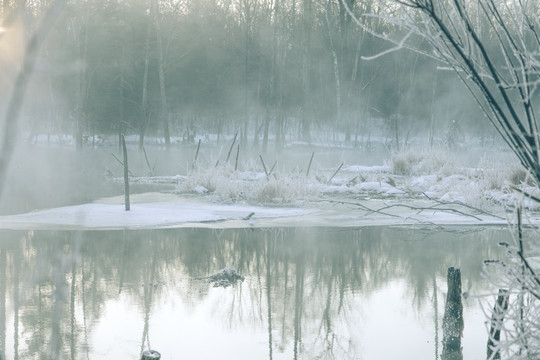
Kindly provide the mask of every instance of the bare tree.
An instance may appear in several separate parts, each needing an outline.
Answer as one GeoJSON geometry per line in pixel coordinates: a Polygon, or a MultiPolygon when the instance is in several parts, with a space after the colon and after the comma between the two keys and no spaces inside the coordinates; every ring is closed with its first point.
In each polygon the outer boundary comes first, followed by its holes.
{"type": "Polygon", "coordinates": [[[165,50],[163,44],[163,35],[161,30],[160,19],[160,13],[159,8],[157,2],[151,7],[154,11],[155,21],[155,25],[158,48],[158,57],[159,55],[158,63],[161,105],[160,114],[164,129],[164,134],[166,149],[169,150],[171,145],[170,138],[169,121],[168,117],[169,115],[167,103],[167,99],[165,81],[165,73],[164,54],[165,50]]]}
{"type": "MultiPolygon", "coordinates": [[[[362,20],[371,15],[355,16],[343,0],[344,5],[358,24],[375,35],[394,44],[390,49],[369,58],[373,59],[401,48],[407,48],[438,60],[441,64],[440,69],[452,69],[461,79],[490,121],[538,185],[540,181],[540,140],[535,112],[538,108],[538,86],[540,82],[540,25],[539,14],[540,4],[536,1],[468,0],[389,0],[380,2],[378,9],[384,9],[384,13],[378,16],[396,29],[395,34],[402,34],[398,38],[388,33],[379,33],[365,26],[362,20]]],[[[502,326],[504,342],[493,338],[489,357],[493,359],[503,352],[506,358],[535,359],[540,358],[540,279],[526,254],[521,227],[521,217],[518,211],[518,235],[513,245],[508,244],[511,260],[507,262],[488,262],[497,265],[491,273],[496,275],[499,284],[510,291],[510,304],[500,316],[500,321],[507,320],[513,325],[502,326]]],[[[529,246],[538,248],[534,239],[529,246]]]]}

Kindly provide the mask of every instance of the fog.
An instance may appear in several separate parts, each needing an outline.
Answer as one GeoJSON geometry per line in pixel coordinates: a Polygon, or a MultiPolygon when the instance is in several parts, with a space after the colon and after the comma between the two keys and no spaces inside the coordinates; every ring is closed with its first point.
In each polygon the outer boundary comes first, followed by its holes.
{"type": "MultiPolygon", "coordinates": [[[[468,2],[402,1],[308,0],[171,0],[1,1],[0,10],[0,232],[8,247],[0,250],[0,278],[10,279],[0,291],[0,359],[6,354],[6,340],[17,357],[25,336],[18,327],[32,328],[35,317],[40,321],[35,353],[78,356],[109,344],[105,330],[113,320],[99,309],[107,303],[126,311],[130,306],[121,302],[124,279],[135,293],[144,292],[144,326],[141,346],[126,333],[118,352],[132,354],[150,347],[149,333],[166,303],[152,304],[152,294],[170,283],[173,311],[182,325],[186,317],[175,310],[177,297],[201,304],[207,299],[201,277],[233,267],[246,271],[247,286],[215,290],[233,303],[247,298],[260,335],[268,336],[269,359],[281,351],[298,358],[311,353],[302,338],[324,346],[320,356],[331,359],[355,358],[356,343],[378,343],[373,353],[383,352],[391,339],[380,337],[377,325],[397,318],[376,300],[373,324],[354,323],[355,331],[342,336],[332,332],[331,315],[352,325],[348,312],[380,290],[385,301],[404,289],[403,315],[418,319],[416,340],[433,345],[423,347],[438,359],[442,313],[445,268],[462,265],[468,289],[482,289],[466,302],[474,334],[465,336],[479,354],[485,350],[478,303],[490,302],[497,289],[515,289],[518,300],[510,302],[510,321],[521,324],[506,334],[508,353],[535,350],[540,345],[522,341],[526,330],[537,328],[538,277],[525,258],[540,254],[533,240],[523,240],[521,208],[532,225],[540,224],[540,141],[534,101],[539,77],[537,54],[540,23],[527,14],[540,12],[534,3],[507,5],[497,14],[498,1],[468,2]],[[512,237],[505,231],[467,238],[470,229],[518,222],[517,243],[502,250],[491,240],[512,237]],[[34,301],[31,292],[51,309],[25,319],[19,312],[34,301]],[[100,325],[87,323],[86,295],[93,294],[100,325]],[[341,231],[352,232],[351,246],[338,248],[341,231]],[[190,293],[176,284],[196,282],[198,291],[190,293]],[[89,291],[103,286],[109,280],[118,291],[89,291]],[[125,277],[126,269],[139,266],[141,276],[125,277]],[[280,347],[275,345],[275,324],[282,327],[280,347]],[[490,257],[488,276],[479,257],[490,257]],[[283,313],[274,309],[283,292],[283,313]],[[88,341],[86,329],[94,330],[96,341],[88,341]],[[364,246],[379,249],[367,257],[364,246]],[[40,277],[40,263],[51,279],[40,277]],[[317,320],[319,331],[305,319],[317,320]],[[108,263],[104,274],[98,260],[108,263]],[[175,246],[178,235],[187,241],[175,246]],[[463,239],[473,252],[459,245],[463,239]],[[6,318],[14,325],[7,331],[6,318]]],[[[177,357],[176,343],[161,335],[166,360],[177,357]]],[[[242,323],[242,307],[230,307],[230,328],[242,323]]],[[[233,340],[244,342],[246,333],[233,340]]]]}
{"type": "MultiPolygon", "coordinates": [[[[234,136],[241,163],[256,162],[261,153],[271,166],[277,159],[281,170],[305,167],[314,151],[317,166],[331,168],[342,164],[381,165],[394,154],[409,149],[437,149],[458,154],[469,146],[478,149],[479,156],[501,141],[455,74],[440,67],[433,59],[405,50],[371,60],[363,59],[387,49],[389,45],[352,23],[340,2],[325,4],[315,1],[274,3],[253,0],[212,2],[182,1],[162,2],[151,5],[142,0],[126,2],[94,1],[67,5],[59,14],[39,53],[20,113],[15,156],[11,164],[2,213],[18,212],[83,202],[122,191],[117,185],[103,182],[103,173],[118,173],[120,169],[111,153],[119,158],[119,133],[125,134],[134,160],[133,176],[147,175],[151,167],[160,175],[186,174],[194,157],[198,140],[202,142],[201,156],[209,163],[224,159],[234,136]],[[150,167],[141,151],[143,146],[150,156],[150,167]]],[[[0,38],[0,109],[5,115],[25,49],[25,42],[38,28],[48,7],[37,3],[19,11],[9,1],[2,4],[3,23],[0,38]]],[[[372,18],[372,26],[382,31],[397,31],[389,24],[372,18]]],[[[369,10],[367,3],[358,6],[358,11],[369,10]]]]}

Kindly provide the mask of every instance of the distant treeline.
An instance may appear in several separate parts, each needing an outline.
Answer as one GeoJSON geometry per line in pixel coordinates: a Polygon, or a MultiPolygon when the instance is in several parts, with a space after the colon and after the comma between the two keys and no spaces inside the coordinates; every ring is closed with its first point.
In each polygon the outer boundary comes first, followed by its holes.
{"type": "MultiPolygon", "coordinates": [[[[96,134],[139,134],[143,145],[145,133],[162,136],[168,145],[172,136],[192,140],[194,135],[239,131],[242,141],[257,144],[266,149],[269,139],[279,148],[287,137],[309,142],[315,132],[330,131],[335,140],[353,141],[383,123],[385,132],[398,147],[409,133],[442,136],[456,120],[463,128],[472,125],[472,130],[481,130],[489,125],[482,120],[473,101],[451,71],[442,71],[432,59],[407,50],[398,51],[370,60],[363,59],[388,50],[392,45],[371,35],[352,21],[340,0],[177,0],[157,1],[135,0],[68,1],[68,6],[44,47],[26,101],[23,122],[32,135],[50,133],[69,133],[75,136],[78,146],[83,147],[86,136],[96,134]]],[[[20,67],[23,43],[36,26],[49,1],[21,2],[2,0],[3,29],[0,35],[0,105],[5,108],[16,72],[20,67]]],[[[397,38],[403,36],[397,28],[375,17],[361,17],[366,27],[397,38]]],[[[355,14],[377,13],[376,1],[346,0],[355,14]]]]}

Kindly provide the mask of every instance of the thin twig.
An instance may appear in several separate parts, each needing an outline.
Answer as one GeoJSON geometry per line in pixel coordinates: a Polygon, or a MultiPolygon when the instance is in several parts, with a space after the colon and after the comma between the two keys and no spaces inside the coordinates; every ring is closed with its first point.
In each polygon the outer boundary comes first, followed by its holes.
{"type": "Polygon", "coordinates": [[[238,134],[238,129],[235,133],[233,141],[229,149],[227,157],[225,163],[227,163],[228,162],[233,148],[235,143],[236,143],[237,136],[238,134]]]}
{"type": "Polygon", "coordinates": [[[403,204],[395,204],[391,205],[388,205],[378,209],[377,212],[379,211],[388,209],[396,207],[402,207],[419,211],[416,213],[420,213],[424,211],[436,211],[456,213],[457,214],[473,218],[480,221],[484,221],[482,219],[474,215],[465,213],[465,212],[452,208],[442,208],[431,206],[433,207],[420,207],[403,204]]]}
{"type": "Polygon", "coordinates": [[[153,169],[152,169],[148,159],[148,157],[144,146],[142,146],[142,149],[145,157],[146,163],[148,167],[150,177],[151,176],[153,176],[153,169]]]}
{"type": "Polygon", "coordinates": [[[267,178],[268,179],[273,172],[274,169],[277,163],[277,160],[276,160],[268,173],[267,178]]]}
{"type": "Polygon", "coordinates": [[[118,158],[114,153],[111,153],[111,155],[112,155],[115,160],[116,158],[116,160],[119,164],[123,166],[123,162],[119,159],[118,158]]]}
{"type": "Polygon", "coordinates": [[[441,200],[434,199],[428,196],[426,193],[422,192],[422,193],[426,198],[430,200],[446,206],[456,204],[476,211],[480,213],[481,214],[487,215],[501,220],[505,220],[506,219],[502,217],[494,214],[473,206],[464,203],[460,201],[454,203],[441,201],[441,200]]]}
{"type": "Polygon", "coordinates": [[[264,171],[267,177],[269,176],[269,174],[266,167],[265,163],[261,155],[259,155],[259,157],[263,166],[264,171]]]}
{"type": "MultiPolygon", "coordinates": [[[[337,204],[350,205],[357,206],[366,211],[369,213],[376,213],[387,216],[393,217],[400,218],[401,216],[394,214],[387,213],[377,210],[372,209],[364,205],[359,203],[341,200],[337,200],[323,199],[324,200],[320,200],[320,202],[327,202],[337,204]]],[[[312,202],[316,202],[318,201],[314,201],[312,202]]]]}
{"type": "Polygon", "coordinates": [[[327,185],[330,184],[331,180],[335,177],[340,170],[344,164],[343,161],[340,166],[338,168],[333,174],[327,182],[327,185]]]}

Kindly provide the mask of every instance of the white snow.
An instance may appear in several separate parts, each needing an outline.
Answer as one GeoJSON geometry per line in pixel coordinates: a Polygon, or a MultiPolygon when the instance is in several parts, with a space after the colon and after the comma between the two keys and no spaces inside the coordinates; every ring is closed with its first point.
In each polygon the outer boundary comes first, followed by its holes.
{"type": "Polygon", "coordinates": [[[56,229],[104,230],[109,229],[151,229],[189,227],[220,228],[273,227],[308,226],[347,227],[383,225],[424,225],[428,224],[447,225],[506,225],[506,218],[498,218],[484,214],[465,215],[467,210],[462,209],[455,212],[437,208],[430,200],[406,201],[406,205],[395,200],[374,199],[370,198],[345,202],[330,199],[309,204],[304,208],[296,207],[274,207],[239,204],[218,204],[206,201],[202,198],[184,197],[172,194],[147,193],[132,197],[131,211],[125,211],[122,202],[123,197],[108,198],[96,203],[50,209],[21,214],[0,217],[0,229],[23,229],[27,230],[56,229]],[[409,206],[416,207],[413,211],[409,206]]]}
{"type": "Polygon", "coordinates": [[[404,191],[401,190],[389,184],[382,182],[364,182],[357,185],[357,186],[360,190],[367,191],[371,191],[388,195],[404,194],[404,191]]]}
{"type": "Polygon", "coordinates": [[[367,173],[390,173],[391,171],[391,167],[387,165],[377,166],[366,166],[356,165],[352,165],[350,166],[346,166],[342,168],[342,171],[350,172],[367,173]]]}
{"type": "MultiPolygon", "coordinates": [[[[288,218],[314,213],[315,209],[307,209],[237,205],[229,205],[215,204],[194,199],[181,198],[175,195],[167,195],[156,193],[148,193],[133,197],[130,211],[126,211],[122,202],[123,197],[104,199],[103,202],[56,208],[16,215],[0,216],[0,229],[69,229],[73,228],[88,229],[143,228],[161,228],[189,226],[199,226],[210,227],[217,222],[236,222],[241,223],[237,227],[249,226],[254,220],[288,218]],[[255,214],[247,221],[242,221],[251,213],[255,214]]],[[[227,226],[234,226],[229,223],[227,226]]]]}
{"type": "MultiPolygon", "coordinates": [[[[404,176],[391,175],[390,166],[346,166],[328,185],[323,178],[281,174],[269,177],[258,171],[229,172],[212,167],[211,172],[188,176],[132,177],[131,181],[152,184],[177,183],[176,193],[146,193],[132,196],[131,211],[124,211],[123,196],[102,199],[94,203],[43,210],[18,215],[0,216],[0,229],[94,229],[196,227],[221,228],[291,226],[346,226],[435,224],[440,225],[507,224],[508,211],[512,211],[517,203],[521,203],[532,212],[527,215],[532,223],[540,223],[540,205],[505,186],[497,188],[492,185],[496,179],[485,177],[486,171],[477,170],[445,175],[441,173],[404,176]],[[352,176],[347,176],[346,172],[353,172],[352,176]],[[353,176],[358,173],[365,176],[353,176]]],[[[528,188],[521,184],[523,190],[538,196],[536,188],[528,188]]]]}

